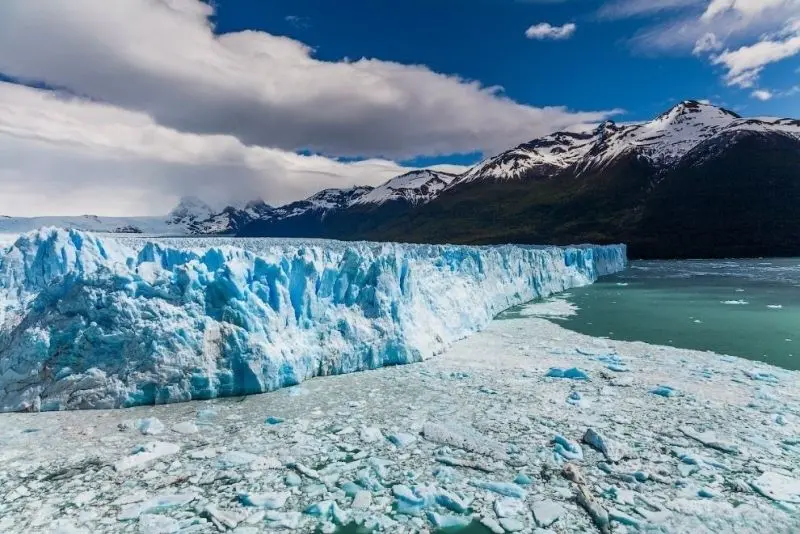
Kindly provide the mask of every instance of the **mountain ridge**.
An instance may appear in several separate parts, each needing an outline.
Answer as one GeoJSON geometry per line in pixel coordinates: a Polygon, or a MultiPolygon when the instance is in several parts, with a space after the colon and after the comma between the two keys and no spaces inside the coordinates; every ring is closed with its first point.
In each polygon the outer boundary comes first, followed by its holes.
{"type": "MultiPolygon", "coordinates": [[[[800,255],[800,243],[787,247],[770,238],[773,249],[753,243],[737,248],[723,235],[719,247],[699,225],[692,233],[669,206],[679,202],[694,205],[687,196],[697,191],[707,204],[723,203],[746,189],[755,199],[782,194],[800,203],[794,182],[800,179],[800,162],[795,163],[795,155],[800,153],[800,120],[774,117],[746,118],[726,109],[694,100],[684,100],[649,121],[621,124],[608,120],[589,130],[553,132],[481,161],[460,175],[424,168],[401,174],[376,187],[367,186],[322,190],[307,198],[276,207],[257,200],[240,207],[229,206],[217,214],[197,198],[185,198],[167,218],[70,218],[67,223],[81,229],[107,231],[284,237],[304,237],[482,244],[506,242],[564,245],[578,242],[629,243],[632,256],[659,257],[684,256],[701,252],[696,246],[669,247],[670,237],[662,236],[671,226],[684,229],[684,240],[696,237],[709,246],[708,256],[776,251],[800,255]],[[685,181],[686,175],[702,181],[705,173],[715,176],[715,188],[706,189],[685,181]],[[756,186],[760,175],[777,191],[759,190],[756,186]],[[684,192],[676,190],[672,183],[684,183],[684,192]]],[[[774,217],[769,213],[743,214],[747,224],[729,223],[730,228],[762,227],[774,217]]],[[[788,244],[796,242],[777,221],[769,222],[788,244]]],[[[699,206],[689,210],[695,225],[703,224],[699,206]]],[[[787,220],[794,220],[781,203],[774,204],[787,220]]],[[[12,225],[13,219],[0,219],[0,232],[12,225]]],[[[717,228],[715,221],[704,221],[708,228],[717,228]]],[[[725,218],[735,215],[723,210],[725,218]]],[[[756,232],[743,237],[755,239],[756,232]]]]}
{"type": "MultiPolygon", "coordinates": [[[[794,182],[800,180],[800,164],[793,156],[800,153],[800,121],[786,118],[743,118],[729,110],[687,99],[648,122],[619,125],[609,120],[586,132],[556,132],[481,161],[421,205],[393,201],[391,208],[354,206],[326,213],[325,221],[301,218],[290,221],[255,220],[240,231],[239,236],[312,237],[468,244],[517,243],[562,245],[581,242],[628,243],[632,257],[666,257],[750,255],[776,249],[776,254],[800,254],[800,242],[795,248],[782,246],[777,238],[768,240],[776,247],[761,246],[756,239],[764,239],[758,231],[737,236],[744,244],[736,246],[727,234],[716,241],[704,228],[717,228],[716,232],[725,233],[725,226],[704,220],[696,206],[691,212],[693,228],[672,220],[669,207],[697,188],[687,183],[685,193],[666,187],[665,183],[684,181],[682,176],[690,174],[701,180],[706,167],[715,177],[715,189],[702,191],[706,204],[726,203],[726,195],[737,195],[746,190],[756,197],[768,195],[752,185],[761,173],[781,190],[768,193],[774,196],[785,194],[800,204],[800,191],[795,191],[794,182]],[[669,230],[672,224],[683,229],[684,246],[673,246],[669,230]],[[759,167],[743,164],[719,169],[719,161],[759,160],[759,167]],[[707,248],[688,246],[693,238],[707,248]],[[729,157],[730,151],[742,151],[737,157],[729,157]]],[[[745,224],[728,225],[741,229],[769,226],[788,243],[794,243],[771,212],[743,213],[745,224]]],[[[778,211],[790,220],[793,216],[783,207],[778,211]]],[[[735,217],[730,211],[723,211],[725,218],[735,217]]],[[[708,209],[708,218],[717,212],[708,209]]]]}

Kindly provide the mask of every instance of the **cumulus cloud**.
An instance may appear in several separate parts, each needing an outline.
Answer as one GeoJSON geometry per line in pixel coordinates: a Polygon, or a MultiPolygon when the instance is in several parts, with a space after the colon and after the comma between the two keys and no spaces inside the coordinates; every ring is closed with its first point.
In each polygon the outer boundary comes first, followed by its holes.
{"type": "Polygon", "coordinates": [[[762,101],[766,101],[772,99],[774,95],[770,91],[766,90],[756,90],[751,93],[752,97],[762,101]]]}
{"type": "Polygon", "coordinates": [[[572,23],[568,23],[561,26],[554,26],[546,22],[530,26],[526,31],[525,34],[528,39],[532,39],[543,40],[547,39],[558,40],[562,40],[570,38],[575,32],[577,28],[576,24],[572,23]]]}
{"type": "Polygon", "coordinates": [[[794,30],[798,32],[783,39],[774,40],[766,39],[752,45],[744,46],[734,50],[727,50],[711,59],[714,64],[723,66],[728,70],[725,77],[727,84],[747,88],[752,87],[758,79],[763,69],[768,65],[796,55],[800,52],[800,30],[794,30]]]}
{"type": "Polygon", "coordinates": [[[213,7],[198,0],[48,0],[46,9],[30,0],[5,0],[0,3],[0,72],[19,78],[44,82],[97,100],[150,115],[158,123],[175,130],[204,134],[229,134],[249,145],[268,146],[292,151],[303,150],[337,156],[383,157],[401,159],[422,155],[479,152],[490,153],[570,125],[601,120],[609,116],[607,111],[573,112],[562,107],[538,108],[517,103],[503,95],[497,88],[435,72],[422,65],[408,65],[373,59],[322,61],[315,58],[313,49],[299,41],[252,30],[216,35],[212,23],[213,7]]]}
{"type": "MultiPolygon", "coordinates": [[[[0,83],[0,214],[22,216],[49,214],[158,215],[169,211],[181,195],[194,194],[221,207],[227,203],[262,198],[269,203],[278,204],[305,197],[323,188],[378,184],[409,170],[391,161],[376,159],[346,163],[319,156],[306,156],[277,149],[246,145],[233,136],[192,134],[159,125],[148,115],[113,106],[8,83],[0,83]]],[[[445,166],[448,171],[464,171],[460,166],[445,166]]]]}

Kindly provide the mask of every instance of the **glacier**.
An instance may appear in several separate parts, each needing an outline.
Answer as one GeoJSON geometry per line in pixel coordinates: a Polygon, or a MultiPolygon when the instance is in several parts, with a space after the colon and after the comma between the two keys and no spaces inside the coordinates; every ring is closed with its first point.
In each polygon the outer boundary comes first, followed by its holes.
{"type": "Polygon", "coordinates": [[[441,353],[454,342],[485,327],[499,313],[515,305],[592,282],[600,276],[624,269],[627,262],[625,245],[564,247],[504,246],[481,247],[354,242],[222,239],[172,239],[154,240],[106,237],[75,230],[46,228],[0,243],[0,412],[129,407],[259,393],[297,384],[309,378],[421,361],[441,353]]]}

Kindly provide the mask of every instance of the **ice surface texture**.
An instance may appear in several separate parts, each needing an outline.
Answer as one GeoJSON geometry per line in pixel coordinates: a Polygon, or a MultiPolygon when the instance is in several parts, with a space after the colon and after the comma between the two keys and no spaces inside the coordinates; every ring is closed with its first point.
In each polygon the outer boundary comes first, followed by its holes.
{"type": "Polygon", "coordinates": [[[11,245],[0,249],[0,411],[109,408],[258,393],[296,384],[313,376],[344,373],[423,360],[441,352],[455,341],[486,326],[496,314],[514,305],[596,280],[597,276],[618,271],[626,266],[625,246],[554,248],[512,246],[478,247],[325,242],[248,241],[245,248],[227,245],[215,246],[213,240],[151,242],[105,238],[78,231],[50,228],[22,235],[11,245]]]}

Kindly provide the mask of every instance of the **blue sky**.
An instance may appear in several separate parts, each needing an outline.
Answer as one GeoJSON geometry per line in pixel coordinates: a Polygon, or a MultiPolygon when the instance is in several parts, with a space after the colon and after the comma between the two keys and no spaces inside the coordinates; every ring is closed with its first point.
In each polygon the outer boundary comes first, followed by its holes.
{"type": "MultiPolygon", "coordinates": [[[[340,3],[323,0],[218,0],[217,29],[220,33],[254,28],[296,39],[314,48],[316,58],[333,61],[349,58],[372,57],[409,64],[421,63],[436,71],[481,81],[485,86],[500,85],[511,99],[539,106],[565,105],[575,109],[626,109],[624,120],[648,120],[680,99],[711,99],[747,115],[800,115],[800,94],[761,101],[750,96],[753,90],[727,86],[722,78],[723,69],[678,47],[660,51],[637,44],[633,39],[638,32],[670,19],[668,12],[610,21],[597,13],[606,2],[596,0],[534,1],[512,0],[411,0],[401,1],[348,0],[340,3]],[[542,21],[557,25],[576,23],[577,29],[571,38],[563,40],[531,40],[524,37],[527,28],[542,21]]],[[[763,87],[785,92],[800,84],[800,55],[772,65],[763,75],[763,87]]]]}
{"type": "Polygon", "coordinates": [[[115,215],[165,213],[181,194],[195,193],[215,205],[261,198],[275,205],[305,197],[322,188],[375,185],[416,167],[445,164],[453,171],[523,142],[564,128],[588,128],[603,120],[634,121],[650,119],[683,99],[708,100],[748,116],[800,117],[800,0],[247,0],[114,0],[48,0],[46,10],[27,0],[0,1],[0,214],[97,213],[115,215]]]}

